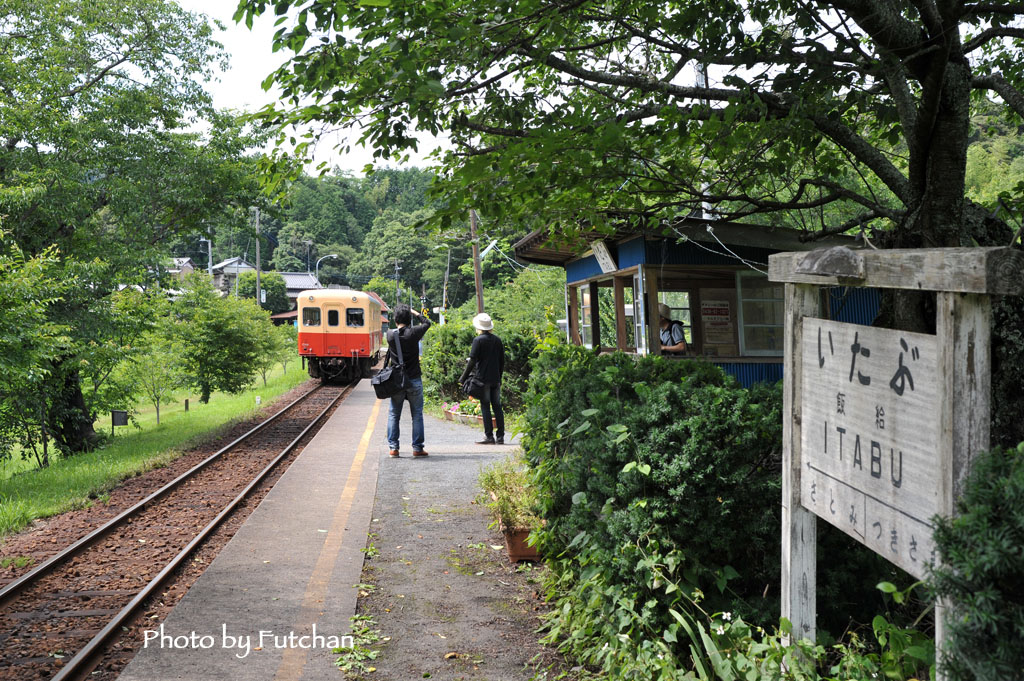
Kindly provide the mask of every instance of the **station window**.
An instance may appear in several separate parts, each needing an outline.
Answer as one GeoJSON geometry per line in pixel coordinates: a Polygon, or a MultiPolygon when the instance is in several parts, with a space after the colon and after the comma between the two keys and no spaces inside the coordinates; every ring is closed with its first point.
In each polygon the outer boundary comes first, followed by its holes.
{"type": "Polygon", "coordinates": [[[302,322],[303,326],[316,327],[321,325],[321,312],[319,308],[313,307],[303,308],[303,317],[302,322]]]}
{"type": "Polygon", "coordinates": [[[364,318],[364,310],[360,308],[347,308],[346,313],[346,325],[349,327],[363,327],[365,323],[364,318]]]}
{"type": "Polygon", "coordinates": [[[658,291],[659,302],[666,304],[672,309],[672,319],[681,323],[684,328],[684,336],[687,344],[693,343],[692,327],[691,304],[690,293],[685,291],[668,291],[658,291]]]}
{"type": "Polygon", "coordinates": [[[591,303],[589,289],[581,286],[580,289],[579,302],[580,308],[579,317],[580,335],[583,347],[593,348],[593,338],[591,320],[591,303]]]}
{"type": "Polygon", "coordinates": [[[340,318],[339,310],[335,309],[329,309],[327,315],[327,325],[330,326],[335,327],[339,326],[339,322],[340,318]]]}
{"type": "Polygon", "coordinates": [[[766,276],[755,272],[737,272],[737,290],[740,303],[741,351],[742,355],[779,356],[783,355],[784,337],[784,309],[783,286],[769,281],[766,276]]]}

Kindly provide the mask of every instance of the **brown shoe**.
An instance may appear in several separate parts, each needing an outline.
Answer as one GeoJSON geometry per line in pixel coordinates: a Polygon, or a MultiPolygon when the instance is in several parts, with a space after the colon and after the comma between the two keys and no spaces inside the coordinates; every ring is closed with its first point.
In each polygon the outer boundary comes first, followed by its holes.
{"type": "Polygon", "coordinates": [[[389,453],[390,457],[397,458],[399,457],[399,450],[390,450],[389,453]]]}
{"type": "Polygon", "coordinates": [[[428,452],[424,451],[420,450],[422,451],[413,451],[413,456],[416,457],[424,457],[428,456],[428,452]]]}

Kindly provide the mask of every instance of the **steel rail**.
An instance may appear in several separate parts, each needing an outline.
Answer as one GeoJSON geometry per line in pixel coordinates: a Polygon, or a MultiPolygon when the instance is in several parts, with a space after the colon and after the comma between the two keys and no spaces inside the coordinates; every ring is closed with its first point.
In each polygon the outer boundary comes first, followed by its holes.
{"type": "Polygon", "coordinates": [[[86,667],[101,650],[111,635],[118,631],[144,601],[157,590],[170,575],[231,513],[283,458],[289,454],[303,437],[320,421],[333,406],[351,391],[351,386],[341,393],[271,462],[193,539],[95,636],[53,677],[50,681],[65,681],[76,678],[92,670],[86,667]]]}
{"type": "Polygon", "coordinates": [[[56,566],[88,548],[118,527],[127,519],[164,496],[243,441],[263,429],[293,407],[323,388],[322,384],[304,394],[267,419],[181,475],[99,527],[18,578],[5,585],[0,591],[0,606],[4,605],[41,577],[53,571],[56,566]]]}

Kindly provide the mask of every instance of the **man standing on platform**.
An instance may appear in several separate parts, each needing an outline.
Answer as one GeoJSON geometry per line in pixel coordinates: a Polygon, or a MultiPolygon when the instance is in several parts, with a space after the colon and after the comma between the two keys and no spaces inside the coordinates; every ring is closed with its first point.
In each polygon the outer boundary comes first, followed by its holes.
{"type": "Polygon", "coordinates": [[[428,455],[424,448],[423,392],[419,354],[419,342],[431,325],[430,320],[411,309],[407,304],[397,304],[394,311],[394,318],[397,328],[393,333],[388,333],[389,363],[393,365],[398,363],[399,359],[395,344],[400,342],[405,373],[409,387],[391,397],[387,429],[387,437],[390,457],[399,457],[400,420],[405,400],[409,400],[412,423],[412,456],[417,457],[424,457],[428,455]],[[411,326],[413,314],[422,322],[411,326]]]}
{"type": "Polygon", "coordinates": [[[487,313],[480,313],[473,318],[473,325],[478,334],[472,343],[469,361],[458,383],[463,384],[472,373],[484,385],[483,394],[480,399],[485,435],[484,439],[476,443],[482,445],[504,444],[504,419],[500,396],[500,388],[504,365],[504,349],[502,341],[493,332],[493,321],[487,313]],[[492,423],[492,407],[494,414],[496,423],[492,423]]]}

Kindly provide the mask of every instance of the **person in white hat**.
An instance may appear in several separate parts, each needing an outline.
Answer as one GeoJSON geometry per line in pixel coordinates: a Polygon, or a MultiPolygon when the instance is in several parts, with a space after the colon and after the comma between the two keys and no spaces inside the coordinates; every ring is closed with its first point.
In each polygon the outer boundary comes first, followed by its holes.
{"type": "Polygon", "coordinates": [[[485,435],[485,439],[476,443],[482,445],[504,444],[504,419],[500,396],[500,389],[505,359],[503,343],[498,336],[493,333],[493,321],[487,313],[480,313],[473,318],[472,323],[477,332],[477,336],[473,341],[468,362],[459,383],[463,383],[472,375],[484,385],[480,401],[485,435]]]}
{"type": "Polygon", "coordinates": [[[676,353],[681,354],[687,351],[687,344],[685,339],[684,326],[681,322],[672,320],[671,315],[671,309],[666,303],[660,303],[658,307],[659,315],[660,339],[663,353],[676,353]]]}

